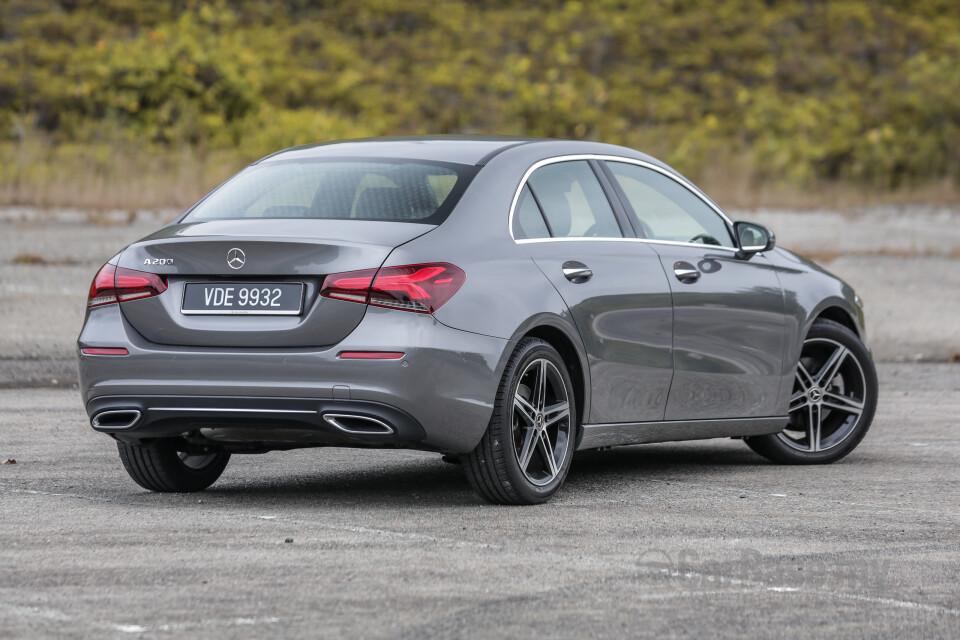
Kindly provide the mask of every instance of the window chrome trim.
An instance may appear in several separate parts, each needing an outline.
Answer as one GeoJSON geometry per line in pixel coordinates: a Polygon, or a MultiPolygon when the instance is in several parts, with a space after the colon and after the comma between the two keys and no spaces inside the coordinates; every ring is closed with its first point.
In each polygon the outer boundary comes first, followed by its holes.
{"type": "Polygon", "coordinates": [[[723,251],[727,251],[736,254],[739,250],[735,248],[707,244],[637,238],[612,238],[590,237],[564,237],[562,238],[541,238],[513,240],[517,244],[522,244],[541,243],[585,241],[590,242],[631,242],[651,244],[681,246],[723,251]]]}
{"type": "Polygon", "coordinates": [[[522,191],[534,171],[546,165],[562,162],[584,160],[620,162],[640,166],[657,172],[673,180],[686,189],[710,208],[725,222],[733,239],[732,229],[733,221],[723,210],[699,193],[695,186],[684,178],[646,161],[603,154],[573,154],[542,159],[530,166],[524,174],[514,195],[509,212],[508,227],[511,239],[517,244],[580,241],[621,241],[696,247],[738,252],[739,248],[705,244],[640,238],[609,238],[587,237],[540,238],[516,239],[513,228],[514,214],[522,191]]]}

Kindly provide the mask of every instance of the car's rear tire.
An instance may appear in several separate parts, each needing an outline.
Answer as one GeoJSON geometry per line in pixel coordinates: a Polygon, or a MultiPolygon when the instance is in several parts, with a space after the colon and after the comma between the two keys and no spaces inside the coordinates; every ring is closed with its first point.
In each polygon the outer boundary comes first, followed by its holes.
{"type": "Polygon", "coordinates": [[[867,433],[875,413],[878,391],[876,371],[868,350],[858,336],[845,326],[832,321],[820,319],[813,323],[804,342],[797,368],[790,404],[790,422],[781,433],[747,438],[746,442],[754,451],[771,460],[785,464],[825,464],[839,460],[852,452],[867,433]]]}
{"type": "Polygon", "coordinates": [[[196,454],[180,451],[173,441],[158,441],[148,446],[132,445],[117,441],[118,449],[121,461],[131,478],[143,488],[157,492],[192,492],[204,490],[215,482],[223,472],[230,458],[230,453],[218,452],[196,454]]]}
{"type": "Polygon", "coordinates": [[[527,338],[520,341],[507,365],[499,386],[492,417],[485,434],[474,451],[461,457],[468,480],[477,493],[487,501],[500,504],[541,504],[553,496],[563,483],[569,470],[576,442],[577,416],[572,381],[561,356],[551,345],[540,339],[527,338]]]}

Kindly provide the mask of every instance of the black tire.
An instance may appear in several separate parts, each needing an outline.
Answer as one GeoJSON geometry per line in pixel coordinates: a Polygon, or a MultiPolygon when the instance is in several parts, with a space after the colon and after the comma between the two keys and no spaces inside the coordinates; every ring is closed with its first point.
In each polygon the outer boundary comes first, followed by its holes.
{"type": "Polygon", "coordinates": [[[878,383],[874,364],[868,351],[857,335],[845,326],[825,319],[818,319],[812,325],[804,342],[791,396],[790,423],[782,433],[746,438],[747,445],[757,453],[773,461],[784,464],[827,464],[841,459],[854,450],[867,433],[875,413],[878,394],[878,383]],[[835,373],[828,366],[830,358],[839,355],[835,373]],[[814,430],[809,429],[811,424],[818,425],[814,430]],[[821,376],[828,379],[816,381],[821,376]]]}
{"type": "Polygon", "coordinates": [[[461,457],[464,469],[471,486],[484,500],[499,504],[540,504],[553,496],[563,483],[569,470],[576,442],[577,426],[575,396],[570,376],[560,354],[546,341],[527,337],[519,342],[506,367],[497,392],[494,411],[486,432],[474,451],[461,457]],[[532,401],[538,375],[547,382],[541,401],[534,401],[530,413],[518,404],[517,395],[532,401]],[[521,469],[520,455],[526,455],[526,465],[521,469]]]}
{"type": "Polygon", "coordinates": [[[222,474],[230,458],[230,453],[220,452],[189,456],[178,451],[174,441],[159,441],[147,446],[131,445],[117,441],[118,449],[121,461],[131,478],[143,488],[157,492],[175,492],[180,493],[201,491],[213,484],[222,474]]]}

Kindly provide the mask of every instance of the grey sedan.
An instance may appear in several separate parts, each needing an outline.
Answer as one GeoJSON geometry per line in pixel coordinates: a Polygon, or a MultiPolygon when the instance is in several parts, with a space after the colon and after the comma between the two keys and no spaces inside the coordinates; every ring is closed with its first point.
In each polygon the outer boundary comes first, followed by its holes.
{"type": "Polygon", "coordinates": [[[511,138],[413,138],[351,141],[293,148],[266,157],[235,175],[167,226],[120,251],[94,277],[79,345],[81,392],[92,427],[116,440],[121,460],[133,480],[151,491],[202,491],[221,475],[231,454],[325,446],[421,449],[460,463],[476,492],[491,502],[528,504],[547,501],[563,484],[576,450],[642,443],[724,437],[742,438],[755,452],[780,463],[812,464],[836,461],[854,450],[870,426],[877,400],[877,379],[864,339],[861,304],[851,287],[806,259],[776,246],[772,232],[759,225],[734,221],[707,196],[666,164],[631,149],[599,143],[511,138]]]}

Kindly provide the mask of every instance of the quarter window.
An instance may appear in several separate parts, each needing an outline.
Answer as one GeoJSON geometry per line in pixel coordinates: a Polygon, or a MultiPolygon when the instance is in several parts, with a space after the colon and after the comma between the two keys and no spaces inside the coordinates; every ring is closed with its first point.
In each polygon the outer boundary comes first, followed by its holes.
{"type": "Polygon", "coordinates": [[[541,208],[552,237],[623,237],[613,211],[593,170],[586,161],[568,161],[550,164],[536,170],[528,179],[528,186],[541,208]]]}
{"type": "Polygon", "coordinates": [[[634,218],[647,238],[658,240],[735,247],[725,221],[699,197],[687,188],[671,178],[645,167],[623,162],[605,161],[627,199],[634,218]]]}
{"type": "Polygon", "coordinates": [[[513,232],[516,239],[550,238],[550,234],[539,207],[532,195],[528,185],[524,185],[517,203],[514,216],[513,232]]]}

